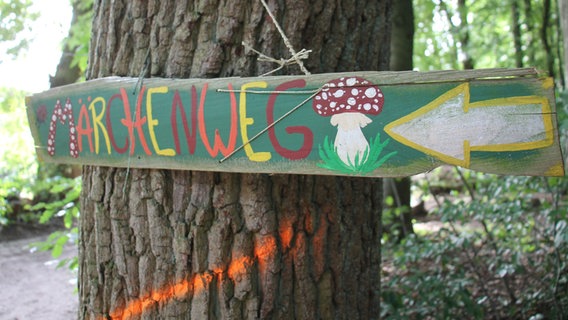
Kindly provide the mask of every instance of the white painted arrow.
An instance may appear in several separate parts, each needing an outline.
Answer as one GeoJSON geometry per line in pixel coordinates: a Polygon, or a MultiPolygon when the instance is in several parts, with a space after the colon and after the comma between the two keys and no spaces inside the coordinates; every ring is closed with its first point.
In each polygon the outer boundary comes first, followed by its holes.
{"type": "Polygon", "coordinates": [[[552,145],[554,141],[552,117],[547,98],[536,96],[521,96],[489,100],[470,103],[469,83],[458,86],[442,95],[427,105],[404,117],[390,123],[385,127],[385,131],[394,139],[401,143],[435,157],[449,164],[458,165],[466,168],[470,166],[470,151],[512,151],[529,150],[546,147],[552,145]]]}

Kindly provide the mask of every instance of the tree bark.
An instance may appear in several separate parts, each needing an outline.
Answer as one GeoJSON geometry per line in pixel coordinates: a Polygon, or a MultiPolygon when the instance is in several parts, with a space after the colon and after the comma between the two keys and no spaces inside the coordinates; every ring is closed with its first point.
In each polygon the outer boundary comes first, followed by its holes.
{"type": "MultiPolygon", "coordinates": [[[[54,76],[50,76],[50,88],[53,88],[74,83],[81,77],[82,71],[78,65],[72,65],[73,59],[78,48],[77,46],[73,46],[66,42],[63,47],[63,51],[54,76]]],[[[84,13],[78,1],[71,1],[72,9],[72,17],[68,37],[72,37],[72,32],[73,26],[77,24],[80,15],[84,14],[84,13]]]]}
{"type": "Polygon", "coordinates": [[[515,65],[518,69],[523,67],[523,59],[524,55],[522,45],[521,25],[519,4],[518,0],[513,0],[511,3],[511,9],[512,21],[511,19],[512,26],[512,30],[513,40],[515,51],[515,65]]]}
{"type": "MultiPolygon", "coordinates": [[[[562,32],[561,32],[563,39],[563,54],[562,59],[564,63],[563,64],[564,75],[568,75],[568,3],[565,1],[558,1],[559,9],[559,13],[561,25],[562,32]]],[[[563,89],[567,90],[566,85],[563,89]]]]}
{"type": "Polygon", "coordinates": [[[399,0],[392,3],[392,28],[391,47],[390,70],[396,71],[413,70],[413,65],[414,32],[414,17],[413,4],[412,0],[399,0]]]}
{"type": "MultiPolygon", "coordinates": [[[[80,218],[79,273],[80,319],[371,319],[379,316],[381,179],[320,176],[248,174],[111,168],[88,166],[83,169],[82,213],[80,218]]],[[[145,76],[174,78],[252,76],[272,70],[274,65],[257,62],[255,54],[244,51],[241,40],[270,56],[288,58],[289,53],[260,2],[251,0],[135,1],[96,1],[88,74],[89,79],[113,75],[136,76],[146,69],[145,76]]],[[[304,48],[314,50],[304,65],[314,73],[354,70],[379,70],[388,68],[390,25],[390,1],[287,1],[269,1],[269,5],[297,50],[304,48]]],[[[298,66],[291,66],[284,72],[298,74],[298,66]]]]}
{"type": "MultiPolygon", "coordinates": [[[[392,19],[393,23],[392,28],[391,47],[390,70],[395,71],[413,70],[414,28],[414,16],[412,0],[397,0],[392,5],[392,19]]],[[[395,200],[391,208],[398,207],[401,211],[399,217],[399,221],[396,226],[399,236],[399,240],[409,235],[414,233],[412,222],[411,205],[411,180],[409,176],[404,178],[387,178],[383,179],[383,186],[384,198],[391,197],[395,200]]],[[[388,206],[387,202],[383,202],[384,207],[388,206]]],[[[393,230],[387,230],[388,233],[393,230]]]]}
{"type": "Polygon", "coordinates": [[[461,44],[461,48],[463,56],[462,64],[465,70],[474,69],[474,60],[470,52],[470,40],[469,23],[467,19],[468,13],[468,8],[465,0],[458,0],[458,11],[461,23],[458,30],[458,38],[461,44]]]}
{"type": "Polygon", "coordinates": [[[540,35],[543,46],[543,48],[546,53],[546,60],[547,69],[549,76],[554,78],[555,76],[554,64],[553,53],[549,40],[548,27],[549,29],[550,22],[551,0],[544,0],[543,3],[542,24],[540,30],[540,35]]]}

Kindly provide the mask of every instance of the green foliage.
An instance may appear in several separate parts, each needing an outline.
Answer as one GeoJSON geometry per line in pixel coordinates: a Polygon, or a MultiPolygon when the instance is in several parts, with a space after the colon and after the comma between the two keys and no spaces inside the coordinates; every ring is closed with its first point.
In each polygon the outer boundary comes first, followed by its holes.
{"type": "MultiPolygon", "coordinates": [[[[50,195],[63,195],[59,200],[44,202],[39,202],[26,208],[29,211],[39,213],[39,223],[48,223],[54,216],[61,218],[64,224],[65,230],[53,232],[45,241],[31,244],[32,247],[41,251],[51,251],[53,258],[59,258],[62,253],[64,246],[70,243],[77,243],[78,239],[78,229],[75,224],[79,216],[79,199],[81,191],[81,178],[69,179],[67,178],[57,177],[52,179],[48,179],[44,186],[51,186],[48,191],[50,195]]],[[[72,257],[59,260],[58,267],[65,266],[72,270],[78,269],[78,259],[76,255],[72,257]]]]}
{"type": "Polygon", "coordinates": [[[444,319],[462,317],[482,320],[488,315],[499,318],[528,318],[542,316],[553,319],[560,319],[568,314],[568,298],[565,294],[568,289],[568,203],[566,197],[568,190],[568,180],[563,178],[511,177],[470,173],[472,178],[463,181],[470,193],[446,195],[445,200],[437,199],[441,204],[437,212],[443,227],[422,237],[414,236],[406,238],[400,245],[390,244],[386,256],[393,257],[392,262],[387,262],[385,268],[387,281],[383,281],[383,317],[391,319],[408,319],[423,318],[444,319]]]}
{"type": "Polygon", "coordinates": [[[398,241],[400,239],[404,238],[408,230],[404,230],[405,226],[404,227],[403,214],[409,214],[411,209],[406,205],[401,205],[400,203],[396,203],[395,199],[391,196],[384,197],[383,205],[382,218],[384,229],[383,236],[383,240],[386,242],[398,241]]]}
{"type": "MultiPolygon", "coordinates": [[[[420,70],[462,69],[465,57],[473,58],[475,68],[508,68],[517,67],[513,32],[512,1],[487,0],[465,1],[467,21],[462,21],[460,17],[460,8],[457,0],[414,0],[415,29],[414,48],[414,67],[420,70]]],[[[549,58],[555,70],[559,70],[561,63],[560,59],[556,53],[561,52],[562,44],[561,34],[558,29],[558,16],[555,9],[557,6],[556,1],[552,1],[548,24],[543,26],[544,1],[539,0],[518,1],[520,14],[518,24],[520,25],[522,49],[522,64],[527,67],[535,66],[541,70],[548,71],[549,58]],[[543,33],[550,47],[548,53],[543,42],[543,33]]]]}
{"type": "MultiPolygon", "coordinates": [[[[37,181],[31,188],[33,198],[30,203],[24,206],[24,211],[19,215],[25,214],[28,221],[43,224],[49,223],[55,218],[60,219],[63,223],[65,229],[60,231],[55,231],[44,241],[31,244],[31,248],[42,251],[51,251],[53,258],[59,258],[65,245],[71,242],[75,244],[78,240],[78,230],[76,226],[76,222],[79,216],[79,201],[81,186],[81,178],[79,177],[72,179],[57,176],[51,178],[37,181]]],[[[58,266],[66,266],[70,269],[77,270],[77,255],[70,258],[61,259],[58,266]]]]}
{"type": "Polygon", "coordinates": [[[337,171],[344,173],[366,173],[371,172],[383,165],[386,161],[398,152],[391,152],[382,157],[381,154],[384,148],[391,140],[387,139],[383,142],[380,141],[380,133],[378,133],[375,139],[370,139],[370,146],[365,151],[361,160],[357,155],[354,160],[355,163],[350,163],[346,164],[339,156],[333,142],[330,141],[327,136],[324,138],[323,147],[319,145],[319,155],[323,162],[318,164],[319,167],[330,170],[337,171]]]}
{"type": "Polygon", "coordinates": [[[20,51],[26,49],[30,40],[27,35],[23,35],[24,31],[29,31],[28,23],[37,18],[39,14],[31,11],[30,9],[32,2],[31,0],[0,0],[0,48],[9,55],[16,57],[20,51]]]}
{"type": "MultiPolygon", "coordinates": [[[[70,243],[77,243],[78,239],[78,231],[77,227],[73,227],[66,231],[56,231],[50,234],[46,240],[42,242],[38,242],[30,244],[33,250],[46,251],[51,251],[52,257],[55,258],[60,258],[63,251],[64,247],[70,243]]],[[[58,268],[66,266],[71,270],[78,270],[78,260],[77,256],[73,256],[73,257],[61,259],[60,260],[57,266],[58,268]]]]}
{"type": "MultiPolygon", "coordinates": [[[[6,225],[17,222],[26,223],[48,223],[55,217],[61,219],[66,231],[59,231],[50,236],[44,244],[37,244],[38,249],[51,250],[54,257],[59,256],[64,244],[68,241],[74,241],[78,238],[75,222],[79,214],[80,178],[71,179],[55,175],[44,177],[38,174],[33,141],[29,132],[24,103],[24,93],[13,89],[0,89],[0,136],[4,137],[0,147],[0,225],[6,225]]],[[[72,268],[76,267],[76,257],[62,262],[72,268]]]]}
{"type": "Polygon", "coordinates": [[[72,24],[70,30],[70,36],[65,41],[65,45],[70,48],[75,48],[72,64],[71,66],[78,66],[82,71],[86,70],[88,59],[89,41],[90,41],[93,12],[92,8],[93,4],[93,0],[72,0],[72,4],[76,15],[76,19],[72,24]]]}
{"type": "MultiPolygon", "coordinates": [[[[23,101],[24,97],[24,93],[20,91],[12,89],[0,89],[0,136],[4,139],[0,145],[0,225],[4,225],[9,223],[15,213],[13,209],[14,206],[21,206],[23,199],[30,199],[32,195],[33,182],[36,170],[35,158],[33,152],[33,143],[31,136],[27,130],[27,120],[23,101]]],[[[28,216],[19,216],[24,220],[28,220],[28,216]]]]}
{"type": "Polygon", "coordinates": [[[52,199],[48,202],[41,201],[33,205],[28,206],[24,209],[28,211],[40,213],[38,223],[47,223],[53,216],[63,217],[64,226],[68,229],[72,227],[74,219],[78,217],[79,212],[78,205],[78,201],[80,194],[80,178],[71,179],[60,177],[56,177],[39,182],[41,189],[37,190],[37,193],[44,191],[51,195],[64,195],[59,199],[52,199]]]}

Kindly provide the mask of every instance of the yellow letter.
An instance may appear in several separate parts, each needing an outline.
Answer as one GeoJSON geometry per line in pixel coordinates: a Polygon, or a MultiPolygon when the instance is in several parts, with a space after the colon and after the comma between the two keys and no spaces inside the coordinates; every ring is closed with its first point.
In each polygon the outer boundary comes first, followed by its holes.
{"type": "Polygon", "coordinates": [[[147,97],[146,101],[147,113],[148,125],[150,137],[153,146],[155,150],[156,154],[160,155],[169,156],[173,156],[176,154],[174,150],[169,148],[170,149],[160,149],[157,142],[155,134],[154,127],[158,125],[158,120],[152,118],[152,99],[151,95],[154,93],[168,93],[168,87],[164,86],[161,87],[153,88],[149,88],[147,92],[147,97]]]}
{"type": "Polygon", "coordinates": [[[268,161],[271,157],[271,152],[254,152],[250,144],[247,131],[247,126],[251,125],[255,122],[253,118],[247,118],[246,113],[246,90],[250,88],[267,88],[267,83],[263,81],[253,82],[242,85],[241,89],[239,105],[240,124],[241,130],[241,134],[243,142],[245,152],[249,160],[259,162],[264,162],[268,161]]]}
{"type": "Polygon", "coordinates": [[[110,143],[109,137],[107,131],[102,122],[102,119],[105,114],[106,108],[106,102],[103,97],[97,97],[90,103],[89,108],[91,110],[92,116],[93,125],[95,142],[95,154],[99,154],[99,128],[104,136],[107,148],[107,151],[110,156],[111,152],[110,143]],[[97,102],[101,102],[102,106],[101,111],[98,115],[96,114],[95,105],[97,102]]]}

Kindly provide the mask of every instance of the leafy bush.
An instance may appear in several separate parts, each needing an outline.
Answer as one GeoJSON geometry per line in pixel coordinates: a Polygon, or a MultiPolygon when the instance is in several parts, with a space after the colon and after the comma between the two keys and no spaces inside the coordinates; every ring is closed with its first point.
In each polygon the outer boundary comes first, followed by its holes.
{"type": "MultiPolygon", "coordinates": [[[[28,127],[24,104],[24,93],[20,91],[11,89],[0,89],[0,136],[4,137],[4,141],[0,146],[0,226],[18,223],[32,224],[37,223],[43,224],[52,222],[54,217],[61,220],[66,230],[53,233],[47,238],[46,242],[33,244],[39,250],[50,250],[55,258],[59,257],[64,245],[69,241],[76,241],[78,232],[74,224],[79,214],[80,178],[71,179],[62,176],[60,168],[54,165],[41,164],[40,170],[34,153],[34,145],[28,127]]],[[[76,267],[76,257],[71,259],[62,261],[62,264],[68,264],[72,269],[76,267]]]]}
{"type": "MultiPolygon", "coordinates": [[[[27,200],[31,200],[33,196],[32,188],[35,182],[35,175],[37,171],[36,159],[33,153],[34,145],[31,136],[28,131],[22,132],[24,128],[27,129],[27,120],[23,101],[25,94],[21,91],[10,89],[0,88],[0,135],[4,138],[0,146],[0,225],[5,225],[10,223],[15,217],[16,212],[27,200]]],[[[24,215],[17,217],[25,220],[27,219],[24,215]]]]}
{"type": "Polygon", "coordinates": [[[463,317],[476,319],[495,318],[524,319],[544,317],[554,319],[562,319],[568,315],[568,268],[567,263],[568,251],[567,204],[568,180],[563,178],[501,177],[469,172],[473,179],[463,181],[468,193],[452,199],[438,200],[440,204],[437,213],[444,225],[439,230],[421,237],[413,236],[406,238],[400,245],[390,244],[385,255],[394,259],[384,264],[385,275],[382,310],[384,318],[393,319],[420,319],[424,318],[441,319],[463,317]],[[471,186],[468,181],[475,180],[471,186]]]}

